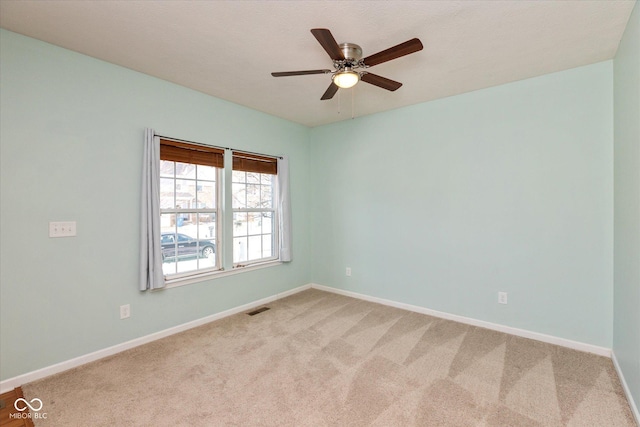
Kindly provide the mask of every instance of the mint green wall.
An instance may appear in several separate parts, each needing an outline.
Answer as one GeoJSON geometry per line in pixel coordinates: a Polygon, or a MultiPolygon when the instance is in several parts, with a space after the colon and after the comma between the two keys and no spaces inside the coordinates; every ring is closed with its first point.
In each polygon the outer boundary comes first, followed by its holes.
{"type": "Polygon", "coordinates": [[[311,183],[312,279],[315,283],[605,347],[612,346],[613,143],[612,92],[612,61],[605,62],[321,127],[311,130],[311,183]],[[508,291],[509,305],[497,304],[497,291],[508,291]],[[345,267],[352,267],[352,277],[345,277],[345,267]]]}
{"type": "Polygon", "coordinates": [[[19,375],[309,283],[308,190],[309,132],[307,128],[135,72],[2,30],[0,34],[1,69],[0,140],[1,175],[0,356],[1,379],[19,375]],[[150,127],[162,134],[207,143],[289,156],[291,165],[294,243],[294,263],[154,293],[137,292],[141,164],[143,127],[150,127]],[[77,238],[49,239],[48,221],[77,220],[77,238]],[[132,318],[119,321],[119,305],[131,303],[132,318]]]}
{"type": "Polygon", "coordinates": [[[613,349],[636,403],[636,407],[640,407],[640,6],[636,3],[614,61],[614,207],[615,211],[614,224],[614,304],[613,349]]]}

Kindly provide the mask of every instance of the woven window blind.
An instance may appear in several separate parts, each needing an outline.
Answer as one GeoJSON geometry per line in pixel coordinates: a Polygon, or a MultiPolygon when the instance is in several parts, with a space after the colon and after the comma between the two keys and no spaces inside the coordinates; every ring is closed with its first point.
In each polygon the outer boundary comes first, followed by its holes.
{"type": "Polygon", "coordinates": [[[219,148],[205,146],[169,140],[165,139],[160,139],[160,159],[163,160],[217,167],[221,169],[224,165],[224,150],[219,148]]]}
{"type": "Polygon", "coordinates": [[[258,173],[263,173],[277,175],[277,158],[257,155],[250,153],[239,152],[233,151],[233,170],[258,173]]]}

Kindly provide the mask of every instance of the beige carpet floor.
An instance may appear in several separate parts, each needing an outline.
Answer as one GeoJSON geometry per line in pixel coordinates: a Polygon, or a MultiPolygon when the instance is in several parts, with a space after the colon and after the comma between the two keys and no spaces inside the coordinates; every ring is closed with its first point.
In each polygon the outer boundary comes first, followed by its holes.
{"type": "Polygon", "coordinates": [[[316,290],[308,290],[270,304],[271,309],[255,316],[239,314],[22,386],[26,399],[41,398],[48,419],[36,421],[36,426],[454,426],[636,426],[610,359],[488,330],[316,290]]]}

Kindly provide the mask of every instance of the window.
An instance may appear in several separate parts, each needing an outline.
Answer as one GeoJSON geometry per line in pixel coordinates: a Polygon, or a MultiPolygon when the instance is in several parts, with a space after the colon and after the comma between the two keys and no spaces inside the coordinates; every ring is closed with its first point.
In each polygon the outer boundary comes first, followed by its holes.
{"type": "Polygon", "coordinates": [[[223,166],[224,150],[160,139],[160,217],[162,266],[164,277],[180,277],[208,271],[218,270],[220,266],[218,248],[218,215],[219,209],[218,184],[220,180],[220,171],[223,166]]]}
{"type": "Polygon", "coordinates": [[[227,159],[232,160],[225,164],[225,150],[216,148],[160,138],[160,243],[162,254],[162,272],[166,282],[172,282],[261,263],[279,260],[279,218],[277,193],[278,183],[277,158],[242,152],[229,152],[227,159]],[[225,206],[224,193],[231,196],[226,199],[232,206],[225,206]]]}
{"type": "Polygon", "coordinates": [[[277,164],[276,159],[247,153],[233,152],[232,192],[233,224],[233,260],[234,266],[242,266],[252,263],[278,258],[277,230],[276,189],[277,164]]]}

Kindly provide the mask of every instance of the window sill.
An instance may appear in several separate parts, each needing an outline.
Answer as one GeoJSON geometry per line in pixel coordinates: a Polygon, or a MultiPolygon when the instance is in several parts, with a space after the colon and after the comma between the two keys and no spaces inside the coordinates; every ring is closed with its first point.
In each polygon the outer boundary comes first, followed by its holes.
{"type": "Polygon", "coordinates": [[[283,262],[279,260],[272,260],[264,262],[252,264],[242,267],[236,267],[229,270],[219,270],[195,276],[172,279],[166,281],[165,287],[157,290],[168,289],[201,282],[239,274],[250,271],[252,271],[275,266],[282,264],[283,262]]]}

